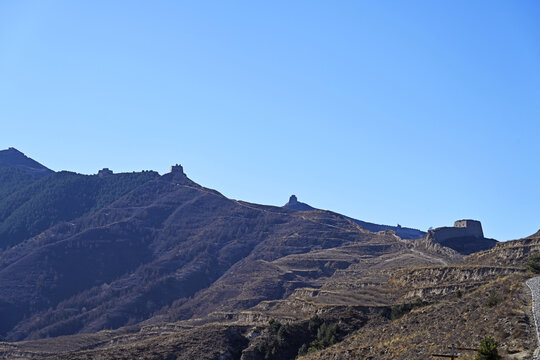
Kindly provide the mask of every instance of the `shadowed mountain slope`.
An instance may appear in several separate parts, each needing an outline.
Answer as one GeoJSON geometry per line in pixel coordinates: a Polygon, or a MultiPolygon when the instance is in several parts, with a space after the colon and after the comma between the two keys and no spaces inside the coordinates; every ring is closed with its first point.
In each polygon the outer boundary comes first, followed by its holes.
{"type": "MultiPolygon", "coordinates": [[[[37,180],[33,178],[27,181],[26,186],[17,185],[12,192],[0,201],[0,249],[12,246],[41,232],[62,221],[69,221],[102,208],[138,186],[158,176],[157,172],[150,172],[118,174],[102,177],[95,175],[84,175],[62,171],[37,180]]],[[[18,169],[6,168],[11,174],[24,175],[18,169]]]]}
{"type": "Polygon", "coordinates": [[[52,171],[35,161],[25,156],[24,154],[13,148],[8,148],[10,149],[0,151],[0,202],[12,194],[24,188],[30,184],[37,181],[42,178],[53,173],[52,171]]]}
{"type": "Polygon", "coordinates": [[[0,167],[0,202],[12,194],[24,188],[30,184],[37,181],[41,178],[37,175],[26,172],[20,169],[7,167],[0,167]]]}
{"type": "Polygon", "coordinates": [[[26,173],[40,177],[44,177],[54,172],[41,164],[34,160],[28,157],[21,152],[14,148],[8,148],[10,149],[0,151],[0,168],[15,168],[23,171],[26,173]]]}
{"type": "Polygon", "coordinates": [[[407,252],[418,265],[439,261],[425,258],[413,252],[414,244],[402,240],[391,233],[371,233],[346,217],[327,211],[315,210],[303,212],[230,200],[215,191],[201,187],[190,180],[180,170],[144,183],[109,205],[69,223],[61,223],[39,235],[0,254],[0,316],[6,319],[1,330],[8,339],[36,338],[113,328],[141,322],[173,321],[207,316],[212,313],[249,309],[263,301],[284,299],[300,287],[320,286],[325,279],[359,261],[361,257],[373,257],[407,252]]]}

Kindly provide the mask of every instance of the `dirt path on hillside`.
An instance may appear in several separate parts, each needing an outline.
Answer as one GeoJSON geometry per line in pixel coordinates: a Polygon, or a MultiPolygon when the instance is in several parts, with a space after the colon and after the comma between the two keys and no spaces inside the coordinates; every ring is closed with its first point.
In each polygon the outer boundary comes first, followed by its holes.
{"type": "MultiPolygon", "coordinates": [[[[530,288],[532,296],[532,310],[535,324],[536,328],[537,338],[539,346],[540,346],[540,276],[533,278],[526,281],[527,286],[530,288]]],[[[540,348],[537,348],[534,354],[534,360],[540,360],[540,348]]]]}

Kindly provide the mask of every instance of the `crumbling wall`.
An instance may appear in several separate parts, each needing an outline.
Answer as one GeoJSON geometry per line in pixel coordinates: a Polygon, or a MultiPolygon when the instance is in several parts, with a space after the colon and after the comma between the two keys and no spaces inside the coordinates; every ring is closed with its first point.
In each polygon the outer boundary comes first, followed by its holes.
{"type": "Polygon", "coordinates": [[[428,231],[428,237],[438,242],[442,242],[448,239],[464,237],[484,238],[483,233],[482,227],[480,221],[472,220],[459,220],[454,223],[454,227],[442,227],[428,231]]]}

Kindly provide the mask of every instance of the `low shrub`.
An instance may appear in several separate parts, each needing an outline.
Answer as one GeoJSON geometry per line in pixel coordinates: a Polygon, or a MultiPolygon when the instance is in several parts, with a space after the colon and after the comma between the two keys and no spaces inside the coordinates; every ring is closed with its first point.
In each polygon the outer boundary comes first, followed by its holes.
{"type": "Polygon", "coordinates": [[[477,354],[474,360],[499,360],[503,358],[498,354],[498,344],[492,337],[488,336],[482,340],[482,341],[477,354]]]}
{"type": "Polygon", "coordinates": [[[486,304],[488,307],[492,307],[496,306],[499,302],[500,300],[498,294],[494,292],[493,292],[491,293],[490,293],[487,299],[486,304]]]}
{"type": "Polygon", "coordinates": [[[417,298],[414,302],[410,303],[404,303],[392,306],[390,316],[391,320],[393,320],[397,319],[411,311],[412,309],[426,305],[426,301],[425,303],[421,298],[417,298]]]}
{"type": "Polygon", "coordinates": [[[537,274],[540,273],[540,253],[538,254],[532,255],[527,262],[527,269],[533,273],[537,274]]]}

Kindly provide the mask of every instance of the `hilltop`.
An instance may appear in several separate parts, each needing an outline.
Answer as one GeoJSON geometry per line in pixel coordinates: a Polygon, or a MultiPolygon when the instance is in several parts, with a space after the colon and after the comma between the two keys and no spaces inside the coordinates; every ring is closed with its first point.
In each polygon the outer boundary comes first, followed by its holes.
{"type": "Polygon", "coordinates": [[[13,168],[21,170],[28,174],[33,175],[39,177],[44,177],[54,172],[43,165],[32,159],[28,157],[23,153],[16,149],[12,147],[8,149],[0,151],[0,168],[13,168]]]}
{"type": "Polygon", "coordinates": [[[44,166],[33,160],[27,157],[23,153],[13,148],[0,151],[0,201],[14,192],[40,179],[49,175],[53,172],[44,166]]]}

